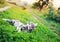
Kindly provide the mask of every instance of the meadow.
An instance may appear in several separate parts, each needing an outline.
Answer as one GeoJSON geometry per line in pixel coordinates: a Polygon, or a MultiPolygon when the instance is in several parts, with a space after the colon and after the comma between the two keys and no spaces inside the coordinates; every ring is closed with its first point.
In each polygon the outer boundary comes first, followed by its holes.
{"type": "Polygon", "coordinates": [[[39,14],[42,14],[39,12],[34,12],[32,13],[26,10],[22,10],[21,8],[16,6],[12,6],[11,8],[5,11],[0,12],[0,42],[60,42],[60,37],[55,33],[46,25],[45,25],[43,20],[42,22],[43,18],[40,18],[39,14]],[[28,22],[26,21],[30,21],[38,24],[38,26],[30,33],[24,32],[26,31],[17,32],[16,28],[8,23],[9,22],[6,22],[2,20],[3,18],[10,19],[15,19],[20,21],[25,24],[28,22]],[[35,19],[35,17],[36,17],[36,18],[35,19]]]}

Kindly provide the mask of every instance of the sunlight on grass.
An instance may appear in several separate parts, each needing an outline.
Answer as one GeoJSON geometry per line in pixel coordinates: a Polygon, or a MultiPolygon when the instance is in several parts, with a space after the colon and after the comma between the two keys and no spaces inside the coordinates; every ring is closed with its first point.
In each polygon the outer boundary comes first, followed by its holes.
{"type": "MultiPolygon", "coordinates": [[[[0,18],[2,19],[0,20],[0,27],[3,28],[4,31],[6,31],[7,30],[8,32],[7,33],[8,33],[9,37],[12,37],[10,38],[11,39],[11,38],[14,38],[15,36],[16,42],[18,41],[19,42],[21,41],[21,42],[24,42],[25,41],[25,42],[49,42],[50,41],[50,42],[58,42],[60,40],[59,36],[58,36],[48,28],[48,27],[42,24],[41,22],[38,22],[36,19],[34,19],[33,15],[29,11],[23,10],[22,9],[16,6],[13,6],[13,7],[5,11],[2,12],[0,12],[0,18]],[[22,22],[22,23],[26,24],[27,23],[27,21],[31,21],[35,23],[38,23],[38,26],[31,33],[27,33],[22,31],[22,32],[19,32],[20,33],[16,32],[16,30],[12,28],[16,28],[9,24],[9,23],[5,22],[2,20],[3,18],[7,18],[7,19],[16,19],[22,22]],[[8,29],[8,28],[10,28],[8,29]],[[9,30],[9,29],[11,29],[9,30]],[[14,31],[15,31],[15,32],[14,31]]],[[[36,13],[37,15],[39,12],[36,13]]],[[[13,39],[12,41],[14,41],[13,39]]],[[[35,13],[35,12],[34,12],[35,13]]],[[[38,16],[39,17],[39,16],[38,16]]],[[[9,38],[8,38],[9,39],[9,38]]]]}

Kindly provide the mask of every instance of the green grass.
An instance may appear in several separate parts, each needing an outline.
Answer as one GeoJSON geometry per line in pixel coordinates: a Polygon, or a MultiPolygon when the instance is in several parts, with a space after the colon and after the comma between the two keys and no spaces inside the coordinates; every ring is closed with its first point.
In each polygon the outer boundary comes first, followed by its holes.
{"type": "Polygon", "coordinates": [[[44,24],[40,22],[35,19],[32,14],[25,10],[22,10],[21,8],[14,6],[13,7],[5,11],[1,12],[0,13],[0,33],[1,31],[0,36],[0,41],[3,42],[5,41],[8,42],[6,41],[11,42],[60,42],[60,37],[53,32],[47,27],[49,26],[42,25],[44,24]],[[21,32],[17,32],[14,26],[10,25],[9,23],[2,20],[3,18],[12,19],[16,19],[20,21],[25,24],[26,24],[27,21],[31,21],[35,23],[38,23],[38,25],[31,33],[27,33],[23,31],[21,32]]]}
{"type": "MultiPolygon", "coordinates": [[[[46,26],[50,27],[48,28],[50,29],[55,33],[60,36],[60,23],[54,21],[49,19],[47,19],[48,9],[47,9],[42,13],[41,13],[38,11],[32,11],[37,17],[40,22],[46,26]]],[[[55,11],[54,14],[56,14],[55,11]]]]}

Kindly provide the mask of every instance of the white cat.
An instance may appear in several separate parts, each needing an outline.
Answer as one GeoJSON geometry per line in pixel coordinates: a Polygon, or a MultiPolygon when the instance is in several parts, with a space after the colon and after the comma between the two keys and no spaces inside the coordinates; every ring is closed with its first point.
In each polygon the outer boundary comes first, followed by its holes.
{"type": "Polygon", "coordinates": [[[37,25],[37,22],[36,24],[32,22],[29,22],[25,25],[21,22],[19,20],[15,20],[3,19],[4,20],[8,22],[14,26],[14,28],[15,26],[18,31],[19,32],[23,30],[27,32],[31,32],[37,25]]]}

